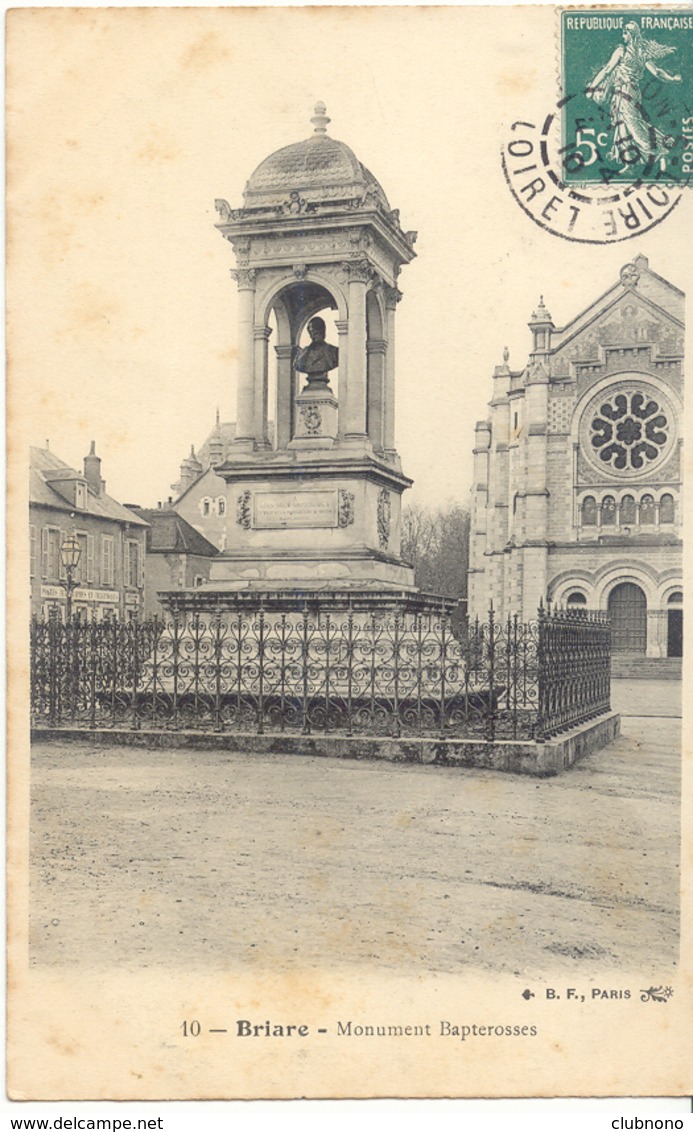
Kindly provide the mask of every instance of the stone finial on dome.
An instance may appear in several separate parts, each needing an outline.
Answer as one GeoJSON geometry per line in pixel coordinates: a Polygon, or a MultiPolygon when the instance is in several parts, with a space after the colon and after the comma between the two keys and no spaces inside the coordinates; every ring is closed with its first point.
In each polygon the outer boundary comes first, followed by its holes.
{"type": "Polygon", "coordinates": [[[331,120],[326,114],[326,107],[324,103],[319,101],[314,108],[314,116],[310,119],[314,127],[314,134],[318,136],[322,136],[326,135],[327,127],[331,120]]]}

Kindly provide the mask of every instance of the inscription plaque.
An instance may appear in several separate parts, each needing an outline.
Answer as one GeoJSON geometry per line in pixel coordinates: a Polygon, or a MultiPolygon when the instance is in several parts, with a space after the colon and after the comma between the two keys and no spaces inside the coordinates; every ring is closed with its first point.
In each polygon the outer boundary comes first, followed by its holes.
{"type": "Polygon", "coordinates": [[[269,492],[256,492],[253,497],[253,526],[257,529],[270,529],[336,527],[338,523],[338,495],[337,490],[317,491],[269,492]]]}

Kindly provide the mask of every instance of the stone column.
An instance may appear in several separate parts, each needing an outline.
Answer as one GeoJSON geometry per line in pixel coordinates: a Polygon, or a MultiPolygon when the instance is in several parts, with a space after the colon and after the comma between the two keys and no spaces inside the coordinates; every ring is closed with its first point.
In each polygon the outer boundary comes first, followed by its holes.
{"type": "Polygon", "coordinates": [[[271,333],[271,328],[267,326],[254,326],[254,339],[255,406],[254,413],[255,420],[254,433],[257,448],[269,448],[270,444],[268,432],[268,344],[271,333]]]}
{"type": "Polygon", "coordinates": [[[367,426],[368,434],[375,448],[381,451],[384,447],[384,409],[385,377],[384,373],[386,352],[386,341],[378,339],[368,339],[367,344],[367,383],[368,393],[367,426]]]}
{"type": "Polygon", "coordinates": [[[394,453],[395,449],[395,319],[397,303],[402,299],[402,294],[397,287],[386,286],[384,290],[387,319],[387,351],[385,361],[385,380],[383,418],[383,446],[386,452],[394,453]]]}
{"type": "Polygon", "coordinates": [[[254,371],[254,308],[256,273],[255,269],[238,269],[231,272],[238,285],[239,297],[238,375],[236,425],[236,441],[252,446],[255,434],[254,371]]]}
{"type": "MultiPolygon", "coordinates": [[[[366,338],[366,288],[373,272],[367,260],[348,262],[344,266],[349,278],[348,291],[348,310],[347,383],[343,429],[341,429],[346,439],[362,439],[366,437],[367,395],[366,338]]],[[[340,399],[344,403],[340,391],[340,399]]]]}
{"type": "Polygon", "coordinates": [[[348,385],[348,356],[349,324],[348,320],[335,320],[335,325],[338,335],[339,361],[337,373],[337,392],[338,402],[341,407],[338,411],[338,425],[339,435],[343,437],[345,430],[345,419],[348,385]]]}
{"type": "Polygon", "coordinates": [[[293,348],[291,344],[275,345],[277,361],[276,427],[277,450],[285,449],[291,440],[292,406],[294,392],[292,385],[292,358],[293,348]]]}

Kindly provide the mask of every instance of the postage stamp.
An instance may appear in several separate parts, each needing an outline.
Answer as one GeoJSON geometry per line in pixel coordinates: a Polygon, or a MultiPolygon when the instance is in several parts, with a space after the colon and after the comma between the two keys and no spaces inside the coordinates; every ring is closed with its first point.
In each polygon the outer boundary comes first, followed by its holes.
{"type": "Polygon", "coordinates": [[[693,11],[680,9],[631,10],[568,10],[561,13],[562,146],[564,181],[569,184],[627,184],[635,181],[676,185],[686,182],[693,172],[693,11]]]}

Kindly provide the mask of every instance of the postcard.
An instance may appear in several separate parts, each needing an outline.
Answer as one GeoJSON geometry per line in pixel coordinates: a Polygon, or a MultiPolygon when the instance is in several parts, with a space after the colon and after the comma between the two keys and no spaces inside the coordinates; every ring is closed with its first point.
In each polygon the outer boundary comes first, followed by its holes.
{"type": "Polygon", "coordinates": [[[684,360],[693,214],[693,12],[682,6],[23,8],[8,13],[8,188],[9,1092],[13,1100],[646,1096],[690,1094],[692,1002],[690,748],[684,740],[684,360]]]}

